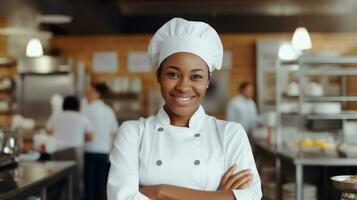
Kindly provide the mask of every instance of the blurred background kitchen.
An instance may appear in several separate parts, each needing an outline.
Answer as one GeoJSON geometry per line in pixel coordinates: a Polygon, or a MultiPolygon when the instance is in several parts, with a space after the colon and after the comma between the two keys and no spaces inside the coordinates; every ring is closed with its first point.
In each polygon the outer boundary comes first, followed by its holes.
{"type": "Polygon", "coordinates": [[[257,106],[259,117],[257,125],[248,131],[262,181],[264,199],[357,199],[357,183],[345,181],[350,177],[341,175],[357,175],[357,62],[357,1],[353,0],[198,0],[192,1],[170,0],[1,0],[0,7],[0,199],[78,199],[78,172],[76,163],[62,160],[75,160],[75,152],[69,148],[61,148],[52,137],[46,133],[46,124],[50,116],[61,111],[63,98],[69,95],[77,97],[80,101],[82,111],[86,106],[85,91],[91,82],[105,83],[110,90],[102,97],[115,113],[119,124],[126,120],[153,115],[163,103],[155,76],[155,68],[151,66],[146,50],[149,40],[155,31],[166,21],[177,16],[192,20],[205,21],[217,30],[225,47],[223,69],[215,73],[203,104],[207,113],[222,119],[227,119],[229,100],[240,93],[239,86],[243,83],[251,83],[253,99],[257,106]]]}

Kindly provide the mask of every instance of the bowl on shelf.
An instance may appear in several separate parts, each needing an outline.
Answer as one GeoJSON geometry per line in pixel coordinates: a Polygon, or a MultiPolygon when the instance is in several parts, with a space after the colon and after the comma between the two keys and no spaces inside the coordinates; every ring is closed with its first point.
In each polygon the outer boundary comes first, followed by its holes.
{"type": "Polygon", "coordinates": [[[294,82],[290,82],[288,85],[286,92],[287,95],[290,96],[298,96],[299,94],[299,87],[298,83],[294,82]]]}
{"type": "Polygon", "coordinates": [[[323,90],[323,86],[321,84],[314,82],[309,82],[306,86],[305,91],[306,95],[311,96],[323,96],[324,92],[323,90]]]}
{"type": "Polygon", "coordinates": [[[334,176],[330,178],[333,182],[333,184],[335,187],[337,189],[342,192],[341,199],[352,200],[357,200],[357,176],[355,175],[337,175],[339,176],[334,176]]]}

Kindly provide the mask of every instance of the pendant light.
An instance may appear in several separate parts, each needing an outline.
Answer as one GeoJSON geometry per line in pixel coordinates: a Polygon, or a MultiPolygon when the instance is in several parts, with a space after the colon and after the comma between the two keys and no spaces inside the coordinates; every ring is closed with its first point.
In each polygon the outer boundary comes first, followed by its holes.
{"type": "Polygon", "coordinates": [[[32,38],[28,43],[26,49],[26,56],[29,57],[38,57],[43,55],[43,51],[41,43],[39,39],[37,38],[32,38]]]}
{"type": "Polygon", "coordinates": [[[297,27],[293,35],[292,40],[292,47],[299,50],[304,50],[311,49],[312,47],[312,45],[310,37],[308,32],[306,28],[304,27],[297,27]]]}
{"type": "Polygon", "coordinates": [[[300,50],[293,48],[291,44],[287,42],[285,42],[280,46],[278,54],[280,60],[287,61],[291,61],[295,60],[302,54],[301,50],[300,50]]]}

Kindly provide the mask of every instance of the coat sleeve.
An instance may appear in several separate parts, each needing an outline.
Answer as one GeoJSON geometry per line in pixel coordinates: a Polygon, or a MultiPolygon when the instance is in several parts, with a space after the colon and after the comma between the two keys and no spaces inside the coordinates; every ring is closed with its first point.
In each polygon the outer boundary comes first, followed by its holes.
{"type": "Polygon", "coordinates": [[[108,177],[107,192],[108,200],[148,200],[148,198],[139,192],[139,156],[140,138],[141,138],[140,134],[139,122],[135,121],[129,121],[123,123],[120,127],[116,138],[114,143],[114,147],[110,155],[110,159],[111,165],[108,177]]]}
{"type": "Polygon", "coordinates": [[[234,164],[238,165],[237,166],[236,172],[247,169],[250,169],[253,174],[253,180],[250,186],[244,189],[233,190],[236,200],[257,200],[262,198],[261,183],[260,178],[258,172],[256,168],[255,162],[249,141],[246,133],[243,128],[240,124],[231,122],[226,128],[225,139],[226,154],[225,161],[227,169],[234,164]]]}

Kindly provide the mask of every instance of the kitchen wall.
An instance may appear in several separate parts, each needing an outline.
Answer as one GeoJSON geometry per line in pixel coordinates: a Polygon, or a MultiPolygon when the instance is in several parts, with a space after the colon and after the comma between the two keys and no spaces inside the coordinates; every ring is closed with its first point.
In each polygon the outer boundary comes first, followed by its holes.
{"type": "MultiPolygon", "coordinates": [[[[6,67],[2,66],[0,68],[0,78],[5,76],[9,77],[10,76],[11,77],[16,75],[16,65],[7,65],[6,67]]],[[[7,51],[7,41],[5,36],[1,35],[0,36],[0,58],[8,56],[7,51]]],[[[0,126],[9,124],[11,120],[11,116],[10,113],[1,113],[0,111],[0,126]]],[[[9,98],[9,95],[12,95],[7,92],[0,91],[0,100],[9,98]]],[[[6,26],[6,20],[5,20],[2,18],[0,18],[0,28],[6,26]]]]}
{"type": "MultiPolygon", "coordinates": [[[[1,35],[0,36],[0,57],[5,56],[6,54],[6,37],[1,35]]],[[[6,25],[6,20],[2,18],[0,18],[0,28],[3,27],[7,26],[6,25]]]]}
{"type": "MultiPolygon", "coordinates": [[[[151,73],[135,74],[129,73],[127,69],[127,53],[131,51],[145,51],[149,42],[151,35],[118,35],[114,36],[62,37],[55,37],[52,39],[51,46],[61,49],[63,54],[67,55],[73,58],[77,61],[83,61],[86,67],[86,71],[92,75],[92,79],[101,81],[109,78],[122,76],[139,77],[143,80],[143,97],[142,101],[145,112],[148,104],[148,91],[159,88],[155,78],[155,72],[153,69],[151,73]],[[114,51],[119,53],[119,71],[114,74],[101,74],[93,73],[92,68],[92,56],[95,51],[114,51]]],[[[272,34],[269,33],[265,34],[222,34],[221,36],[225,50],[231,51],[232,55],[232,68],[228,69],[230,73],[229,88],[229,92],[230,96],[234,96],[237,92],[237,86],[244,81],[250,81],[255,83],[255,44],[258,39],[285,39],[289,40],[292,36],[291,33],[286,33],[272,34]]],[[[357,34],[353,33],[340,33],[336,34],[318,33],[312,33],[311,36],[313,43],[313,48],[307,53],[331,53],[346,54],[350,55],[357,54],[357,34]]],[[[357,84],[349,84],[349,91],[357,91],[357,84]]],[[[224,118],[224,113],[211,113],[220,118],[224,118]]],[[[357,106],[351,104],[351,108],[357,109],[357,106]]],[[[356,78],[349,80],[357,82],[356,78]]]]}

